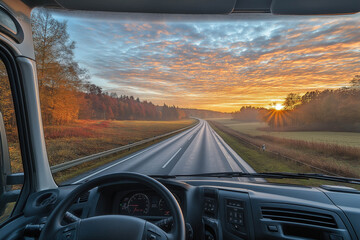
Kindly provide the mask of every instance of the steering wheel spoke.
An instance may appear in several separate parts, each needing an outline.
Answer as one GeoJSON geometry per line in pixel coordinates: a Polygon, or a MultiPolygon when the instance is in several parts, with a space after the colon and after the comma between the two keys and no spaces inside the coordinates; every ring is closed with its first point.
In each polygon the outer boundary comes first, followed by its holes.
{"type": "Polygon", "coordinates": [[[64,226],[58,226],[58,229],[53,232],[56,232],[57,237],[54,239],[61,240],[74,240],[78,239],[77,232],[80,221],[77,221],[70,224],[68,224],[64,226]]]}
{"type": "Polygon", "coordinates": [[[148,222],[146,222],[144,234],[144,240],[168,240],[172,239],[172,234],[167,233],[164,231],[159,227],[152,223],[148,222]]]}

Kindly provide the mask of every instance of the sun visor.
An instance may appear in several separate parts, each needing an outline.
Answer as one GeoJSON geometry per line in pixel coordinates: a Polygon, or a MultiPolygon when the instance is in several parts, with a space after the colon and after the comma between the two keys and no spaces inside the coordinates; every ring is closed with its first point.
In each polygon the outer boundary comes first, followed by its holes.
{"type": "Polygon", "coordinates": [[[347,14],[356,13],[360,11],[360,0],[273,0],[271,6],[271,11],[273,14],[294,15],[320,15],[343,14],[347,14]]]}
{"type": "Polygon", "coordinates": [[[72,10],[106,11],[119,12],[128,12],[151,13],[162,13],[185,14],[228,14],[232,12],[236,3],[236,0],[56,0],[58,4],[64,8],[72,10]]]}

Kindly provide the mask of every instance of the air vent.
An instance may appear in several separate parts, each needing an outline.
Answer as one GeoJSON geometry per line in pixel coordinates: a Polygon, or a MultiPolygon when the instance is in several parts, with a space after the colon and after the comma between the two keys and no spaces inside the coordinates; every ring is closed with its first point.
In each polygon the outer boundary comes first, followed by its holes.
{"type": "Polygon", "coordinates": [[[87,202],[89,197],[90,192],[84,192],[86,193],[82,193],[79,197],[74,203],[80,203],[87,202]]]}
{"type": "Polygon", "coordinates": [[[89,196],[90,192],[86,192],[82,194],[81,194],[79,198],[79,203],[86,202],[88,201],[89,196]]]}
{"type": "Polygon", "coordinates": [[[280,221],[288,223],[297,223],[313,225],[317,226],[333,228],[337,228],[336,222],[333,216],[326,214],[315,212],[306,211],[291,209],[284,208],[266,207],[261,207],[263,218],[270,219],[277,221],[280,221]]]}

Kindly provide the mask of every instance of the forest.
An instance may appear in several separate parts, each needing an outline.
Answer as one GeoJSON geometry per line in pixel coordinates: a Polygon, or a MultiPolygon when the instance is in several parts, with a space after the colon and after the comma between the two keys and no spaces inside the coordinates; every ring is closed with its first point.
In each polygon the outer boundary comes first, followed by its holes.
{"type": "Polygon", "coordinates": [[[62,22],[53,18],[49,12],[42,10],[38,10],[33,13],[32,20],[34,44],[37,67],[40,96],[41,108],[43,121],[45,125],[56,125],[80,119],[113,120],[179,120],[187,117],[186,112],[174,106],[163,105],[159,106],[147,101],[143,101],[133,96],[119,96],[115,93],[108,93],[98,86],[89,82],[90,77],[86,69],[81,68],[78,63],[74,60],[74,51],[76,43],[70,39],[67,29],[67,25],[66,21],[62,22]]]}
{"type": "Polygon", "coordinates": [[[238,111],[236,111],[232,113],[232,118],[239,121],[246,122],[257,122],[262,121],[264,117],[268,112],[268,110],[264,108],[255,107],[251,106],[244,106],[238,111]]]}
{"type": "Polygon", "coordinates": [[[284,102],[285,111],[284,112],[283,121],[277,125],[272,126],[275,127],[291,128],[295,130],[320,130],[343,131],[353,131],[360,132],[360,76],[357,75],[350,81],[349,86],[333,90],[312,91],[308,92],[303,95],[291,93],[287,96],[284,102]]]}
{"type": "Polygon", "coordinates": [[[259,121],[267,122],[270,128],[278,130],[305,131],[345,131],[360,132],[360,75],[356,75],[349,83],[348,86],[333,90],[330,89],[309,91],[302,95],[297,93],[289,93],[283,103],[284,109],[280,110],[260,108],[249,106],[244,107],[232,114],[233,119],[246,122],[259,121]]]}
{"type": "Polygon", "coordinates": [[[176,120],[186,118],[186,113],[182,110],[174,106],[168,106],[165,104],[162,106],[157,106],[150,102],[146,101],[140,101],[140,99],[123,95],[118,97],[116,93],[103,92],[101,87],[91,84],[85,84],[86,91],[81,93],[81,98],[82,102],[79,108],[78,119],[89,119],[120,120],[176,120]]]}

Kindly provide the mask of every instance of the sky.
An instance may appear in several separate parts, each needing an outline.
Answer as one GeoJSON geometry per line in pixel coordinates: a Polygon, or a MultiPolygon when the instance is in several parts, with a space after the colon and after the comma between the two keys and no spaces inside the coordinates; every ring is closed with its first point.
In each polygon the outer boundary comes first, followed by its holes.
{"type": "Polygon", "coordinates": [[[235,14],[228,16],[202,17],[180,16],[173,17],[149,15],[130,14],[72,13],[56,12],[52,15],[59,20],[67,20],[70,39],[76,41],[75,58],[83,68],[87,69],[91,77],[90,81],[102,87],[105,91],[114,92],[120,95],[129,95],[161,105],[164,103],[186,108],[206,109],[227,112],[235,111],[243,106],[248,105],[268,107],[271,102],[281,103],[289,92],[304,94],[309,90],[345,87],[355,75],[360,74],[360,14],[341,16],[324,17],[274,16],[267,14],[235,14]]]}

